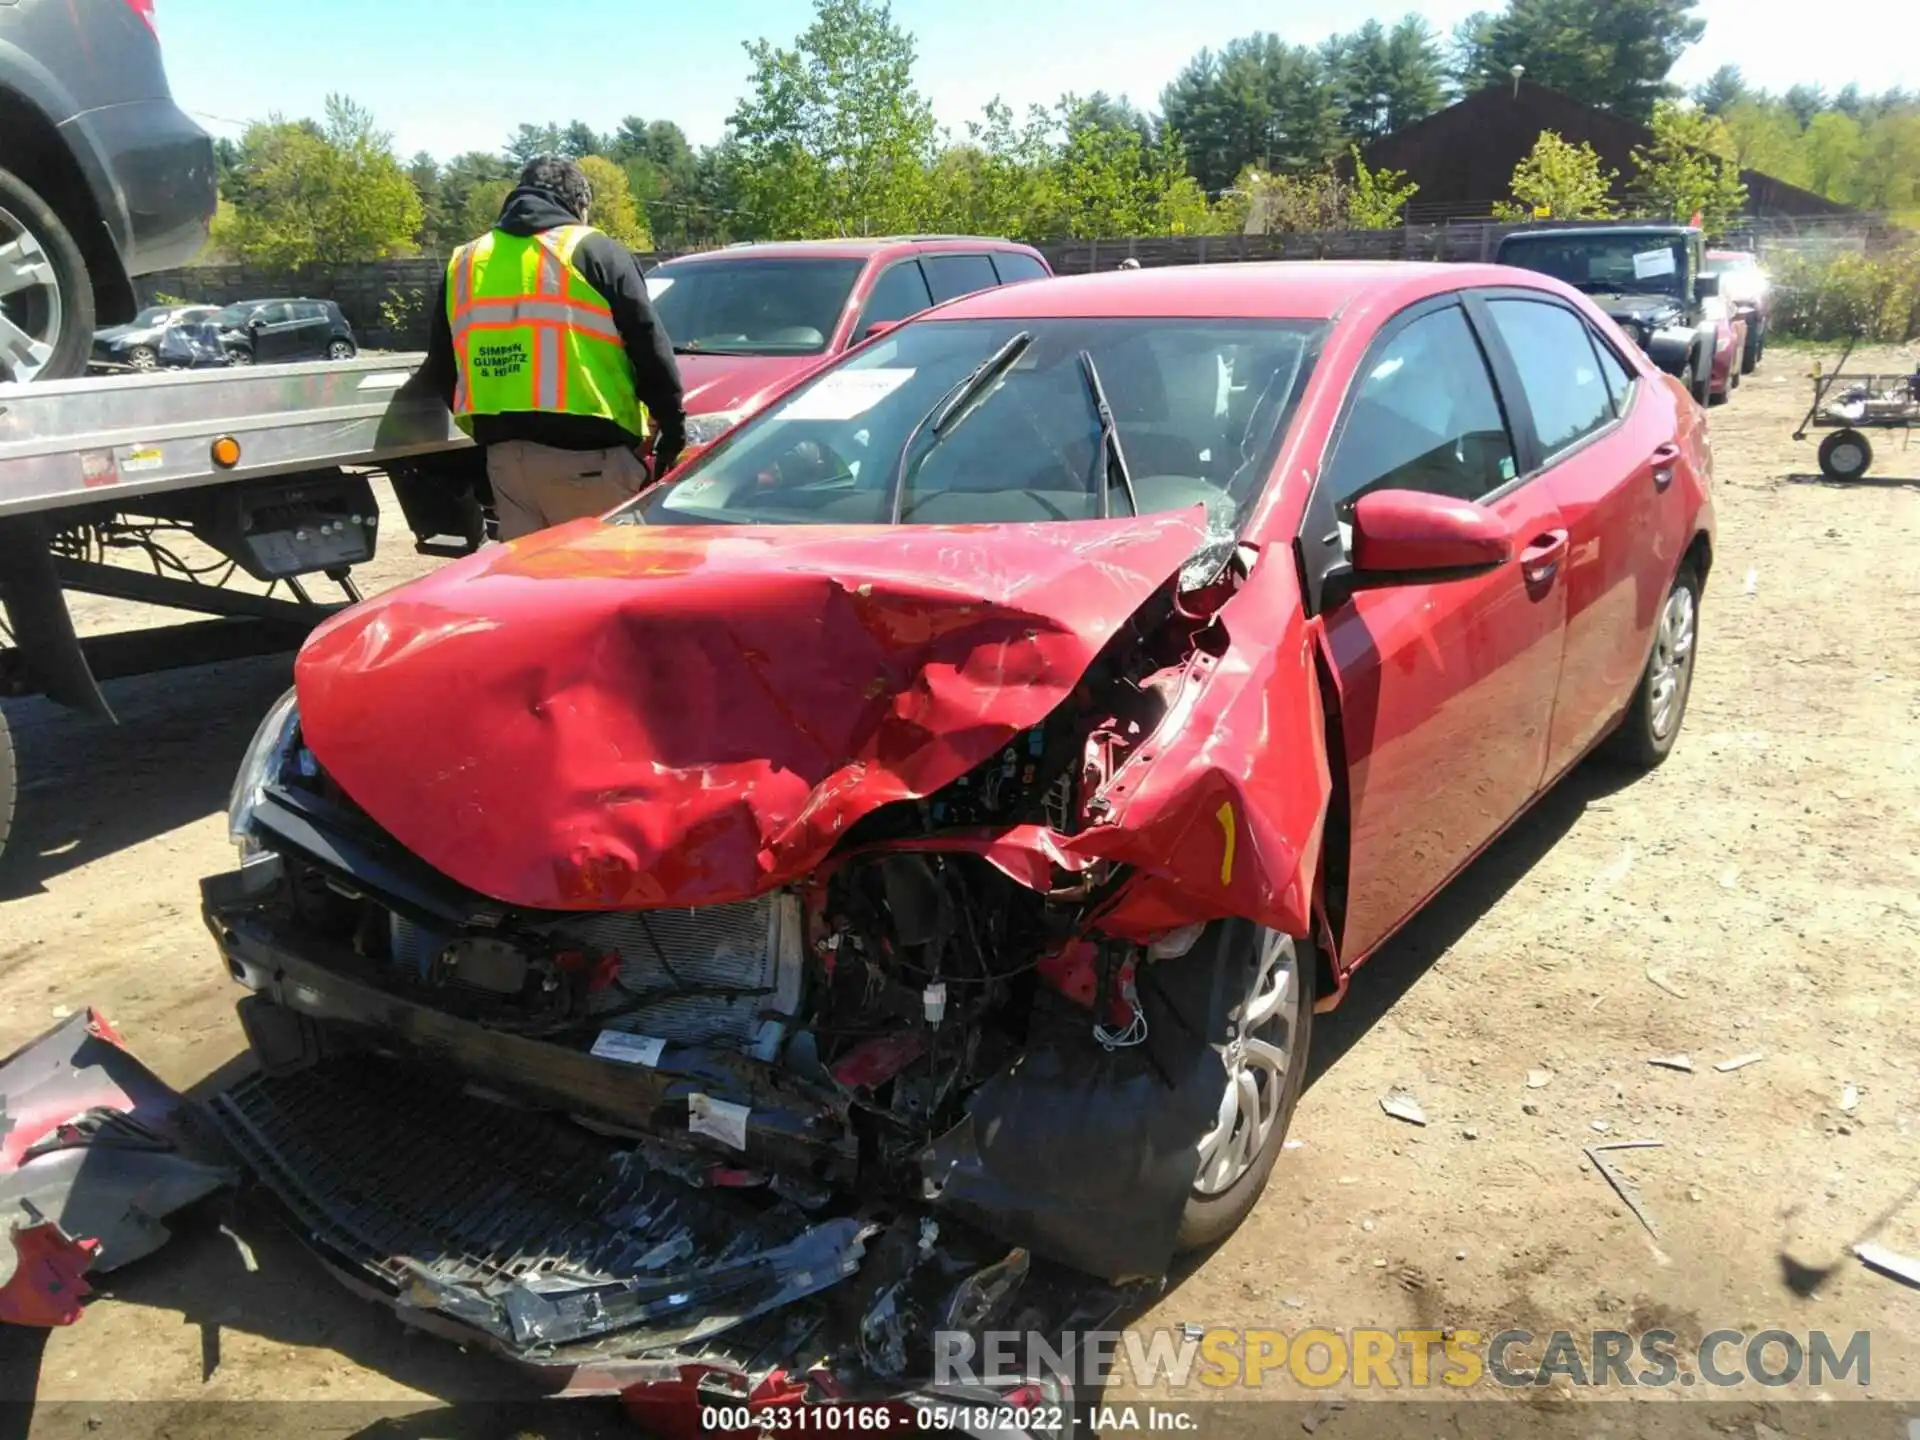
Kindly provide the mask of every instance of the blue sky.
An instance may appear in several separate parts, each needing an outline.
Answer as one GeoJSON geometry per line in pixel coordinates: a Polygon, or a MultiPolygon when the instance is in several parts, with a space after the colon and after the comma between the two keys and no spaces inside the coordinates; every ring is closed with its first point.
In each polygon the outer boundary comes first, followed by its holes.
{"type": "MultiPolygon", "coordinates": [[[[375,111],[403,154],[497,148],[517,122],[582,119],[604,130],[628,114],[676,120],[698,144],[717,140],[748,71],[742,41],[762,36],[787,45],[811,17],[807,0],[335,0],[157,0],[157,14],[175,95],[213,133],[236,135],[248,119],[317,114],[328,90],[343,90],[375,111]]],[[[1411,7],[1371,0],[1151,0],[895,0],[894,14],[919,40],[918,81],[943,123],[957,129],[997,93],[1016,106],[1051,102],[1065,91],[1122,93],[1153,109],[1161,88],[1195,51],[1261,29],[1307,44],[1375,18],[1390,22],[1411,7]]],[[[1683,61],[1675,78],[1691,84],[1722,63],[1739,63],[1752,82],[1778,89],[1803,81],[1920,88],[1920,46],[1863,41],[1866,10],[1853,23],[1821,20],[1756,0],[1702,0],[1707,36],[1683,61]]],[[[1418,9],[1442,35],[1475,8],[1498,8],[1497,0],[1437,0],[1418,9]]],[[[1897,0],[1886,15],[1909,13],[1897,0]]]]}

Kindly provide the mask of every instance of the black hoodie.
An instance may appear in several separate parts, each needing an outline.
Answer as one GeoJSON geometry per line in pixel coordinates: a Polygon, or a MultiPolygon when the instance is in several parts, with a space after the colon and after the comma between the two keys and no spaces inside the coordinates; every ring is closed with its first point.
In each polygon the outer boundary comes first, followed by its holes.
{"type": "MultiPolygon", "coordinates": [[[[685,436],[682,386],[669,337],[650,304],[640,270],[630,251],[597,231],[580,242],[572,257],[573,268],[607,301],[633,367],[635,393],[655,421],[664,448],[678,452],[685,436]]],[[[609,419],[538,411],[474,417],[474,440],[483,446],[517,439],[565,450],[593,450],[635,445],[637,438],[609,419]]],[[[440,396],[451,409],[457,378],[457,366],[447,308],[446,279],[444,272],[431,316],[427,356],[414,384],[440,396]]],[[[495,228],[522,237],[581,222],[542,191],[520,188],[508,195],[495,228]]]]}

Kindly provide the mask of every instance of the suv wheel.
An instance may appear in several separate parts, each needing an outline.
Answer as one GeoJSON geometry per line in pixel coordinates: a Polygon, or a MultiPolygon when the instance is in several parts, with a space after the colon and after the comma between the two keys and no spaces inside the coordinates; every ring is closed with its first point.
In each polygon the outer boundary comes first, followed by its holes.
{"type": "Polygon", "coordinates": [[[6,170],[0,168],[0,383],[72,377],[84,372],[95,326],[94,296],[81,251],[62,222],[30,187],[6,170]]]}
{"type": "Polygon", "coordinates": [[[327,358],[332,361],[344,361],[354,358],[356,351],[354,345],[346,340],[336,339],[329,344],[327,352],[327,358]]]}

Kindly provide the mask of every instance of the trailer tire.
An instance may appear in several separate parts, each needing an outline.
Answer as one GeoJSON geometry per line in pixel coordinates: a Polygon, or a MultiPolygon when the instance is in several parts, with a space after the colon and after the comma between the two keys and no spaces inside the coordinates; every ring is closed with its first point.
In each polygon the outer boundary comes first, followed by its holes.
{"type": "MultiPolygon", "coordinates": [[[[31,286],[6,301],[13,323],[51,346],[51,352],[29,378],[39,380],[70,378],[85,373],[92,343],[96,316],[93,288],[83,253],[64,223],[31,187],[7,170],[0,168],[0,247],[30,240],[49,262],[52,286],[31,286]]],[[[18,379],[0,358],[0,383],[18,379]]]]}
{"type": "Polygon", "coordinates": [[[0,862],[4,862],[7,844],[16,805],[18,791],[17,768],[10,730],[4,711],[0,709],[0,862]]]}
{"type": "Polygon", "coordinates": [[[1821,471],[1829,480],[1846,481],[1858,479],[1867,472],[1873,457],[1872,447],[1866,436],[1853,429],[1840,429],[1827,436],[1819,445],[1818,460],[1821,471]]]}

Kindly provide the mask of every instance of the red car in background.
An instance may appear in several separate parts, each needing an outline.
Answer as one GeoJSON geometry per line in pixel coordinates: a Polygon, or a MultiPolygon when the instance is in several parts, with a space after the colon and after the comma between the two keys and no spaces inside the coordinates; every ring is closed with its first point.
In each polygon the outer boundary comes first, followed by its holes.
{"type": "MultiPolygon", "coordinates": [[[[978,293],[892,330],[773,402],[620,512],[492,548],[346,611],[316,633],[243,764],[230,819],[245,865],[203,882],[203,902],[263,1071],[215,1103],[224,1131],[342,1271],[440,1329],[636,1402],[937,1396],[932,1334],[1088,1325],[1092,1299],[1231,1232],[1268,1182],[1302,1086],[1313,1015],[1340,1003],[1358,967],[1551,786],[1597,748],[1638,769],[1669,755],[1686,711],[1713,532],[1705,415],[1590,300],[1548,276],[1486,265],[1250,264],[1083,276],[978,293]]],[[[996,1393],[1031,1406],[1055,1393],[1025,1379],[996,1393]]]]}
{"type": "Polygon", "coordinates": [[[1036,249],[1002,240],[955,236],[914,236],[743,245],[671,259],[648,272],[646,279],[653,305],[674,342],[685,387],[690,452],[710,443],[776,391],[876,331],[940,303],[984,289],[1050,276],[1046,260],[1036,249]]]}
{"type": "Polygon", "coordinates": [[[1704,259],[1704,273],[1719,278],[1719,295],[1733,304],[1737,316],[1745,321],[1747,329],[1740,367],[1741,374],[1751,373],[1763,357],[1770,326],[1770,281],[1754,252],[1729,250],[1707,250],[1704,259]]]}
{"type": "Polygon", "coordinates": [[[1749,335],[1747,320],[1727,298],[1712,295],[1702,301],[1702,316],[1712,321],[1714,332],[1714,350],[1712,358],[1709,391],[1710,402],[1725,402],[1740,384],[1749,335]]]}

